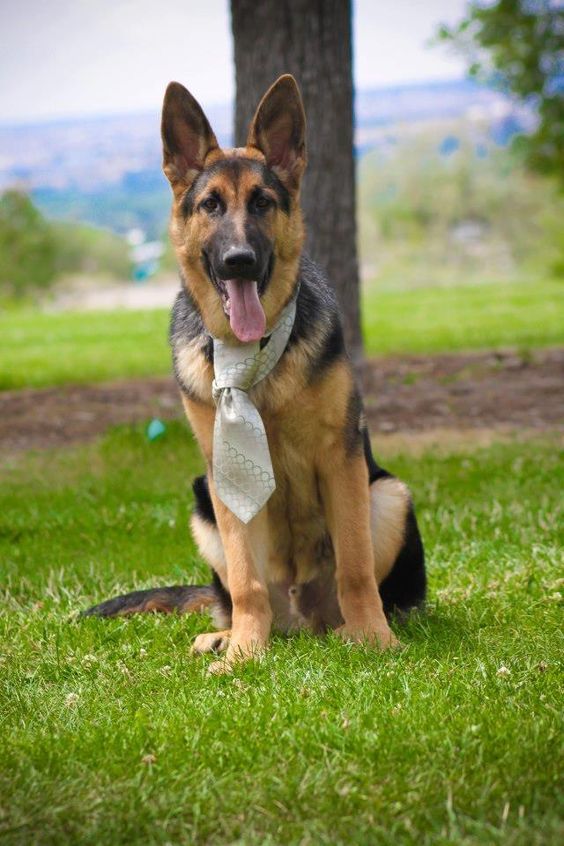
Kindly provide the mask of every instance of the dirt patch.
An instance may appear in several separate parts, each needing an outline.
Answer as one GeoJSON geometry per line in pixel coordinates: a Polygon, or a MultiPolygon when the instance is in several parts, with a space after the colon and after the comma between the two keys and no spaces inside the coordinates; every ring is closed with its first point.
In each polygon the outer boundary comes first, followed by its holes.
{"type": "Polygon", "coordinates": [[[89,441],[113,426],[126,423],[142,422],[152,418],[169,419],[181,416],[182,410],[177,388],[171,377],[163,377],[76,386],[72,385],[48,389],[27,389],[0,393],[0,442],[2,449],[16,450],[53,447],[89,441]]]}
{"type": "MultiPolygon", "coordinates": [[[[522,356],[515,353],[478,353],[461,355],[408,356],[373,359],[366,363],[364,371],[365,405],[372,433],[426,433],[446,431],[503,432],[518,430],[537,432],[560,430],[564,427],[564,349],[549,349],[522,356]]],[[[37,390],[23,390],[0,393],[0,443],[3,451],[53,447],[88,441],[117,424],[142,422],[154,417],[170,420],[183,414],[177,389],[172,379],[166,377],[37,390]]]]}
{"type": "Polygon", "coordinates": [[[524,355],[506,352],[419,356],[370,360],[365,367],[364,380],[365,405],[372,431],[388,432],[403,431],[419,432],[432,429],[521,429],[542,430],[562,428],[564,424],[564,348],[537,351],[524,355]]]}

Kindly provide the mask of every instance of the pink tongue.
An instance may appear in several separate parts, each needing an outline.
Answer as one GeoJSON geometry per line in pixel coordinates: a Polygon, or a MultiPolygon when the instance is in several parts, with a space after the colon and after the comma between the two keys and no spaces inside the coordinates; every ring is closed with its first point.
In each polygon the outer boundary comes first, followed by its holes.
{"type": "Polygon", "coordinates": [[[258,296],[257,283],[239,279],[232,279],[225,282],[226,287],[230,302],[230,325],[237,338],[243,342],[257,341],[265,335],[266,325],[266,318],[258,296]]]}

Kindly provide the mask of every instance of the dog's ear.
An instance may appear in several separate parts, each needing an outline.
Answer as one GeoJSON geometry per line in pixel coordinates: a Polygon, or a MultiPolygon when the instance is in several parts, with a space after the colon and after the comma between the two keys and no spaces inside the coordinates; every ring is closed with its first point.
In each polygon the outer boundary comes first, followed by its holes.
{"type": "Polygon", "coordinates": [[[301,95],[294,77],[288,74],[280,77],[270,88],[261,100],[249,130],[247,145],[257,148],[264,154],[267,164],[287,187],[294,190],[298,188],[306,163],[306,146],[305,142],[306,126],[305,115],[301,95]]]}
{"type": "Polygon", "coordinates": [[[163,145],[163,170],[173,188],[190,186],[199,173],[203,170],[206,158],[211,151],[218,148],[218,143],[209,123],[200,105],[184,86],[177,82],[171,82],[167,87],[163,104],[161,130],[163,145]]]}

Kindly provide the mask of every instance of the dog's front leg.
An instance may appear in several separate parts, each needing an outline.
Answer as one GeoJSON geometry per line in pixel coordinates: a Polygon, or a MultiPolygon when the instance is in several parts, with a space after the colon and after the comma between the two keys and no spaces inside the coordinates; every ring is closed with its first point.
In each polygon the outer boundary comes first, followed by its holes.
{"type": "MultiPolygon", "coordinates": [[[[221,539],[227,567],[227,580],[233,606],[230,642],[224,657],[210,666],[210,672],[226,672],[236,661],[251,657],[263,651],[269,638],[272,616],[268,593],[263,573],[263,566],[266,561],[268,552],[268,529],[266,508],[258,513],[249,524],[242,523],[216,495],[211,469],[208,478],[214,512],[221,539]]],[[[183,403],[189,420],[210,468],[212,463],[213,435],[215,408],[192,400],[183,395],[183,403]]]]}
{"type": "Polygon", "coordinates": [[[390,629],[385,616],[376,580],[370,525],[370,507],[368,471],[363,456],[349,456],[345,454],[336,459],[334,454],[329,457],[321,472],[321,486],[328,524],[336,556],[336,575],[338,599],[344,623],[337,631],[344,639],[359,641],[366,640],[377,643],[383,649],[398,643],[390,629]]]}
{"type": "Polygon", "coordinates": [[[266,648],[271,629],[272,615],[268,592],[261,566],[266,555],[268,542],[266,509],[258,513],[249,524],[242,523],[223,503],[216,495],[212,480],[210,478],[210,492],[226,559],[228,586],[232,601],[232,625],[230,642],[225,657],[210,666],[210,672],[227,672],[236,662],[258,656],[266,648]]]}

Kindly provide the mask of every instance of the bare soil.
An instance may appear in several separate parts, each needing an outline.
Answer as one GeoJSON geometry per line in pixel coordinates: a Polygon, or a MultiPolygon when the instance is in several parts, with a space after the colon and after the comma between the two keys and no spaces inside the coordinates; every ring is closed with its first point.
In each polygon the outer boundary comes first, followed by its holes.
{"type": "MultiPolygon", "coordinates": [[[[520,430],[543,432],[564,429],[564,349],[547,349],[524,355],[508,352],[391,357],[367,360],[363,373],[365,405],[372,433],[384,434],[482,430],[490,432],[520,430]]],[[[177,389],[171,377],[161,377],[35,390],[28,389],[0,393],[0,447],[4,452],[55,447],[90,441],[113,425],[147,421],[155,416],[163,420],[181,417],[183,413],[177,389]]]]}
{"type": "Polygon", "coordinates": [[[552,430],[564,428],[564,347],[537,351],[521,355],[515,352],[494,352],[374,359],[367,362],[364,378],[365,405],[373,431],[390,432],[398,431],[419,432],[437,428],[464,429],[487,428],[552,430]]]}

